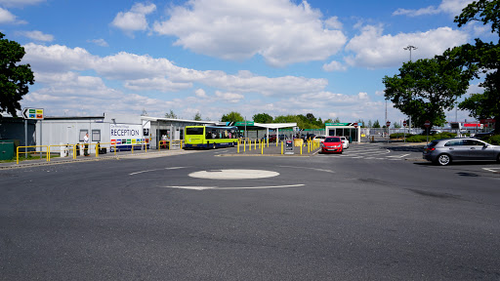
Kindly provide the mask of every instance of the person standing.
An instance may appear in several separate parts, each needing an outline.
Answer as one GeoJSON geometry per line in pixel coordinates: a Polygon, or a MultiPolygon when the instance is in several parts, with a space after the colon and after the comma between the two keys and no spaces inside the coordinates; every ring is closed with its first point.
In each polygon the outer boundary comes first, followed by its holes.
{"type": "Polygon", "coordinates": [[[88,150],[89,144],[89,137],[87,132],[86,135],[84,137],[84,154],[85,156],[89,156],[88,150]]]}

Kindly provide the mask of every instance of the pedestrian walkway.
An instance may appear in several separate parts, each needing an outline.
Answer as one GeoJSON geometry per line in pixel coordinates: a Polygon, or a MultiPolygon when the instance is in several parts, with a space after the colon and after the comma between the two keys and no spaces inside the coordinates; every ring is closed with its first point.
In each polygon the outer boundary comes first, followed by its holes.
{"type": "Polygon", "coordinates": [[[319,143],[313,150],[313,146],[308,148],[307,144],[302,146],[293,146],[286,149],[284,144],[282,148],[282,142],[278,143],[278,145],[275,143],[269,143],[269,146],[265,145],[263,148],[258,144],[253,143],[252,145],[248,144],[244,145],[242,144],[234,149],[227,151],[221,152],[220,156],[311,156],[316,154],[319,150],[319,143]]]}
{"type": "Polygon", "coordinates": [[[5,169],[11,169],[31,167],[43,165],[55,165],[67,163],[101,161],[115,159],[146,159],[151,158],[193,153],[198,151],[188,151],[180,149],[172,150],[150,150],[146,151],[140,150],[132,152],[130,151],[120,152],[116,154],[112,153],[100,154],[97,156],[93,154],[89,156],[77,156],[75,160],[71,157],[57,157],[52,156],[48,162],[46,158],[32,158],[28,160],[24,160],[23,156],[20,156],[18,165],[15,160],[10,162],[0,162],[0,170],[5,169]]]}

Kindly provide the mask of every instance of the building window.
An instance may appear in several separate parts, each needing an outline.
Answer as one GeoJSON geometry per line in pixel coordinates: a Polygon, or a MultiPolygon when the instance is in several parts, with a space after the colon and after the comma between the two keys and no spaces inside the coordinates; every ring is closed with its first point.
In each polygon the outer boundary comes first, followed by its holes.
{"type": "Polygon", "coordinates": [[[79,137],[79,142],[83,142],[84,140],[85,135],[88,133],[88,130],[84,129],[85,130],[80,130],[79,137]]]}
{"type": "Polygon", "coordinates": [[[101,140],[101,132],[98,128],[97,130],[92,130],[92,141],[95,142],[100,142],[101,140]]]}

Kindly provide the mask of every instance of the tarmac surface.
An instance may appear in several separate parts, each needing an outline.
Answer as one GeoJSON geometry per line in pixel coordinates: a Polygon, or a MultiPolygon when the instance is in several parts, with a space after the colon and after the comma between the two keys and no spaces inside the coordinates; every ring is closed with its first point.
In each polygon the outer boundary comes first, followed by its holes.
{"type": "MultiPolygon", "coordinates": [[[[0,162],[0,169],[13,169],[30,167],[44,165],[56,165],[68,163],[113,160],[128,158],[143,159],[178,155],[183,154],[196,153],[201,150],[185,150],[181,149],[161,150],[151,149],[147,151],[141,150],[137,150],[133,152],[129,151],[122,151],[117,153],[109,152],[105,154],[101,154],[97,155],[94,153],[87,157],[81,154],[74,159],[72,156],[62,157],[52,155],[49,162],[46,158],[32,158],[26,161],[22,155],[19,158],[19,164],[14,161],[6,161],[0,162]]],[[[253,143],[250,148],[250,144],[240,145],[239,149],[223,152],[218,156],[269,156],[292,157],[308,157],[316,155],[320,152],[319,148],[308,147],[307,144],[301,146],[294,146],[292,151],[290,147],[287,151],[286,146],[280,144],[272,143],[262,148],[257,144],[253,143]]],[[[404,151],[421,153],[426,143],[409,143],[398,141],[394,141],[390,142],[383,139],[374,141],[383,148],[393,151],[404,151]]],[[[350,145],[360,145],[367,144],[370,142],[359,142],[350,145]]],[[[413,161],[421,160],[419,156],[418,158],[413,157],[413,161]]]]}

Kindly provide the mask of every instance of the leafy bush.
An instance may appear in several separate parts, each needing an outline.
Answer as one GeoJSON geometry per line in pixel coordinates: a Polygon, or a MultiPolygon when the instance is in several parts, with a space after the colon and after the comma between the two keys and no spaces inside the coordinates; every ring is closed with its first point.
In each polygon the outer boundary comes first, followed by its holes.
{"type": "Polygon", "coordinates": [[[496,145],[500,145],[500,135],[494,135],[492,136],[491,136],[487,138],[483,139],[485,141],[491,144],[496,145]]]}
{"type": "MultiPolygon", "coordinates": [[[[404,136],[404,134],[402,133],[392,133],[394,134],[390,134],[390,138],[393,139],[403,138],[404,136]]],[[[408,136],[408,134],[405,135],[408,136]]]]}
{"type": "Polygon", "coordinates": [[[455,133],[445,132],[441,132],[443,133],[436,134],[432,136],[434,140],[435,139],[440,139],[451,138],[455,138],[456,136],[456,134],[455,133]]]}
{"type": "MultiPolygon", "coordinates": [[[[407,138],[406,139],[407,142],[426,142],[427,140],[427,136],[423,135],[413,135],[407,138]]],[[[433,139],[432,138],[432,136],[429,136],[429,140],[433,139]]]]}

